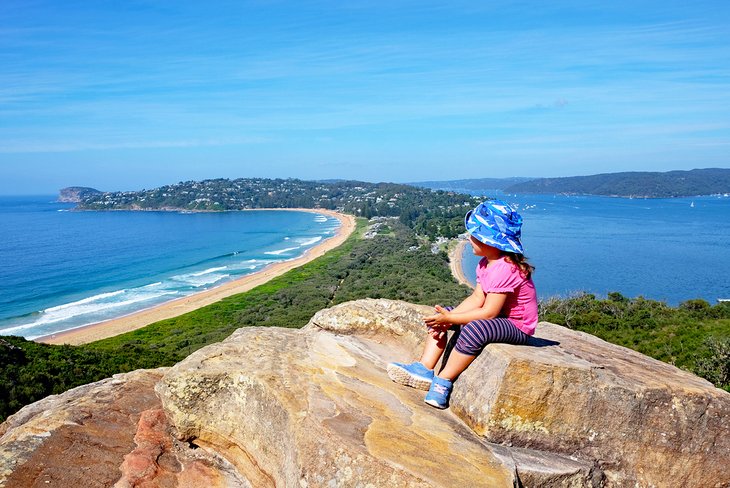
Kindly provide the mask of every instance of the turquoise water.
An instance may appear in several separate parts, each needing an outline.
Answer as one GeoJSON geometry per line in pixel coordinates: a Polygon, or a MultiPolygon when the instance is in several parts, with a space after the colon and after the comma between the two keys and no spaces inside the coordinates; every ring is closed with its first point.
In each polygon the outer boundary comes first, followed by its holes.
{"type": "Polygon", "coordinates": [[[257,211],[214,213],[146,212],[74,212],[73,205],[56,203],[53,196],[35,197],[0,197],[0,334],[10,334],[33,338],[125,315],[174,299],[202,291],[259,270],[272,263],[296,258],[323,239],[333,236],[339,226],[339,220],[324,215],[292,211],[257,211]]]}
{"type": "MultiPolygon", "coordinates": [[[[603,296],[614,290],[631,297],[642,296],[676,305],[687,299],[702,298],[712,303],[721,298],[730,298],[730,197],[716,196],[669,199],[636,199],[581,196],[535,195],[497,195],[502,199],[515,206],[523,216],[523,242],[526,254],[537,268],[534,279],[540,297],[567,296],[580,290],[603,296]]],[[[465,275],[474,283],[477,259],[467,251],[463,264],[465,275]]],[[[483,192],[492,196],[498,192],[483,192]]]]}

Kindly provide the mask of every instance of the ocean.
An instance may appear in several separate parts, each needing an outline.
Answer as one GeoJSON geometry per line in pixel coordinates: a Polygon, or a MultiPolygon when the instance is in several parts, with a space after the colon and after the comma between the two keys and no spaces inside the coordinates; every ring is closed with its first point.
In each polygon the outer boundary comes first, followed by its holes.
{"type": "Polygon", "coordinates": [[[207,213],[116,211],[109,212],[71,211],[74,205],[54,202],[55,196],[30,196],[26,197],[0,197],[0,335],[19,335],[31,339],[122,316],[210,288],[257,271],[272,263],[296,258],[322,240],[335,234],[340,224],[338,219],[321,214],[292,211],[258,211],[207,213]]]}
{"type": "MultiPolygon", "coordinates": [[[[536,268],[534,280],[540,299],[556,296],[565,297],[580,292],[592,293],[600,297],[615,291],[629,297],[643,297],[663,301],[673,306],[690,299],[701,298],[713,304],[719,299],[730,299],[730,199],[727,195],[664,199],[637,199],[588,196],[540,195],[507,195],[494,191],[470,193],[495,196],[513,205],[523,216],[523,243],[527,257],[536,268]]],[[[477,259],[467,247],[463,262],[464,275],[474,284],[477,259]]]]}

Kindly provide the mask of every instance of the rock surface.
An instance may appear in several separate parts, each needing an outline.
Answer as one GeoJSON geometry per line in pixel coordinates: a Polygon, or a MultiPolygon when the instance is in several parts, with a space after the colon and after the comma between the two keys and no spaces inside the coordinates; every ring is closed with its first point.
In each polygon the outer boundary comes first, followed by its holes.
{"type": "Polygon", "coordinates": [[[157,387],[165,407],[182,438],[223,455],[256,487],[325,486],[449,486],[453,483],[469,486],[513,486],[513,472],[484,446],[479,438],[448,415],[434,415],[422,402],[418,392],[394,386],[383,373],[380,360],[370,352],[367,341],[314,331],[278,330],[267,328],[249,328],[237,332],[228,340],[194,354],[172,370],[157,387]]]}
{"type": "Polygon", "coordinates": [[[532,346],[520,347],[498,344],[490,345],[460,378],[452,398],[452,411],[466,422],[469,427],[489,441],[594,459],[612,484],[626,486],[636,483],[640,486],[730,486],[730,394],[716,388],[709,382],[672,366],[586,334],[543,322],[539,327],[538,336],[550,341],[534,341],[532,346]]]}
{"type": "MultiPolygon", "coordinates": [[[[544,452],[559,453],[596,463],[609,486],[730,486],[730,394],[691,374],[628,349],[608,343],[594,336],[547,323],[540,323],[536,336],[528,346],[490,344],[459,379],[452,394],[450,410],[486,441],[544,452]]],[[[381,341],[392,342],[391,334],[410,349],[410,358],[418,358],[422,325],[411,318],[403,323],[389,319],[407,314],[392,308],[407,305],[381,300],[353,302],[318,312],[307,327],[318,326],[337,333],[377,334],[381,341]],[[364,325],[362,308],[370,308],[373,316],[383,315],[389,318],[364,325]]],[[[418,313],[429,312],[419,308],[418,313]]]]}
{"type": "Polygon", "coordinates": [[[41,487],[176,487],[204,488],[246,486],[245,482],[223,460],[179,442],[170,435],[170,427],[154,392],[154,386],[161,378],[164,370],[141,370],[76,388],[61,395],[52,396],[28,406],[6,420],[0,427],[0,487],[16,488],[41,487]]]}
{"type": "Polygon", "coordinates": [[[529,346],[489,345],[456,383],[450,410],[440,411],[423,404],[424,393],[391,382],[384,371],[388,361],[416,359],[423,341],[422,316],[432,309],[388,300],[358,300],[318,312],[304,329],[251,328],[238,330],[225,341],[203,348],[169,370],[137,371],[88,385],[28,406],[0,425],[0,487],[41,486],[190,487],[202,486],[303,487],[355,486],[467,487],[597,487],[602,486],[661,487],[730,487],[730,395],[687,373],[587,335],[542,322],[537,338],[529,346]]]}

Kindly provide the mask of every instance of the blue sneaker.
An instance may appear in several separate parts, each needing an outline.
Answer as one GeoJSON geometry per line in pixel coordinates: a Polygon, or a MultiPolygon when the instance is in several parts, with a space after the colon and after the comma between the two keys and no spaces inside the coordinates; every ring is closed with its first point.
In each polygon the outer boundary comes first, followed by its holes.
{"type": "Polygon", "coordinates": [[[421,362],[415,362],[410,364],[396,363],[389,363],[387,366],[388,377],[395,382],[418,389],[425,390],[429,390],[434,377],[434,371],[425,367],[421,362]]]}
{"type": "Polygon", "coordinates": [[[449,399],[453,387],[453,383],[452,381],[435,376],[424,401],[428,404],[439,409],[444,409],[448,407],[449,399]]]}

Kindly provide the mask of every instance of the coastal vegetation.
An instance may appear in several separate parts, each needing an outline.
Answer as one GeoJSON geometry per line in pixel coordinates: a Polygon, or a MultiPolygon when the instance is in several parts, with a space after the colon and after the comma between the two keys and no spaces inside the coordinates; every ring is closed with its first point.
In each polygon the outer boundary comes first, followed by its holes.
{"type": "Polygon", "coordinates": [[[677,307],[669,307],[665,303],[640,297],[628,298],[617,292],[612,292],[604,299],[585,293],[566,298],[553,298],[540,302],[540,319],[595,335],[607,341],[633,349],[646,355],[690,371],[710,381],[718,387],[730,391],[730,303],[719,303],[713,306],[703,299],[686,300],[677,307]]]}
{"type": "Polygon", "coordinates": [[[15,336],[1,336],[0,342],[0,422],[24,406],[52,394],[59,394],[71,388],[106,378],[114,374],[141,368],[154,368],[164,365],[174,364],[174,356],[148,351],[144,354],[140,354],[133,348],[126,348],[113,351],[101,351],[87,346],[51,345],[38,343],[15,336]]]}

